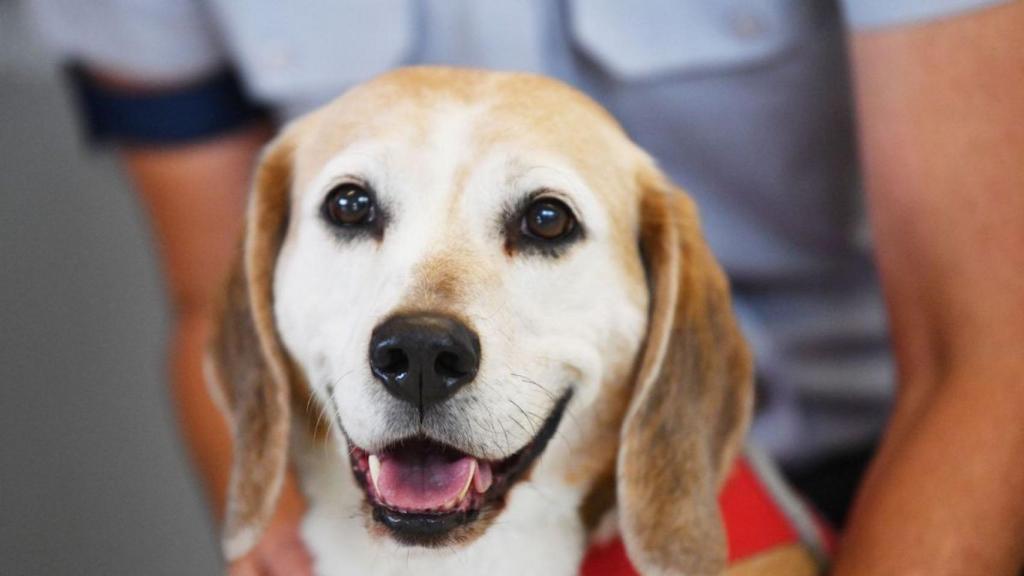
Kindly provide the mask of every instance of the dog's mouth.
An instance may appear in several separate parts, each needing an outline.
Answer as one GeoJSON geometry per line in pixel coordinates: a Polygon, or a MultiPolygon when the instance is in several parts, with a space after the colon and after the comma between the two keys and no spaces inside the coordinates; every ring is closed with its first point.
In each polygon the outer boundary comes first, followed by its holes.
{"type": "Polygon", "coordinates": [[[379,451],[371,453],[349,442],[351,464],[357,481],[365,491],[374,521],[383,526],[398,542],[409,545],[430,546],[442,545],[457,537],[456,531],[473,523],[486,511],[502,508],[507,492],[525,477],[556,431],[571,395],[567,393],[558,402],[533,439],[524,448],[501,460],[489,460],[477,457],[425,436],[413,436],[394,443],[379,451]]]}

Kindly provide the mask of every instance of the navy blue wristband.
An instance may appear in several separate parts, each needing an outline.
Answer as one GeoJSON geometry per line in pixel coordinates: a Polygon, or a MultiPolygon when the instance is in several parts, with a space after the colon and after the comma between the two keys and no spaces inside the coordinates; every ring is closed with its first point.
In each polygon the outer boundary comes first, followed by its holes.
{"type": "Polygon", "coordinates": [[[266,110],[248,98],[232,70],[226,69],[199,81],[178,87],[149,91],[131,91],[105,86],[93,79],[81,65],[71,64],[67,69],[85,125],[89,140],[96,142],[111,141],[130,144],[149,145],[164,145],[185,144],[224,134],[258,119],[267,117],[266,110]]]}

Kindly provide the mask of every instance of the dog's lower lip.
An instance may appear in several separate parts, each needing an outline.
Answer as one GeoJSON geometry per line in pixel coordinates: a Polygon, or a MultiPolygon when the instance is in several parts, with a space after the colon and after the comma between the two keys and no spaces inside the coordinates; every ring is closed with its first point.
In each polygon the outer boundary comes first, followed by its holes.
{"type": "MultiPolygon", "coordinates": [[[[454,529],[476,521],[482,510],[501,501],[511,487],[523,478],[555,432],[572,394],[570,389],[556,403],[550,414],[531,441],[517,452],[501,460],[487,460],[474,457],[424,436],[406,438],[373,455],[349,441],[350,455],[353,471],[373,511],[373,518],[387,529],[400,543],[425,546],[439,545],[454,529]],[[383,498],[377,486],[377,476],[380,472],[381,458],[389,458],[400,452],[416,454],[414,458],[431,459],[442,453],[453,460],[473,460],[469,482],[452,502],[430,508],[394,506],[383,498]],[[435,452],[434,456],[417,454],[418,451],[435,452]]],[[[458,481],[465,482],[465,471],[458,481]]]]}
{"type": "Polygon", "coordinates": [[[380,523],[392,533],[399,542],[410,545],[427,546],[441,544],[446,536],[458,527],[471,522],[476,519],[479,514],[479,510],[472,510],[434,514],[403,512],[393,510],[380,506],[373,506],[373,519],[380,523]]]}

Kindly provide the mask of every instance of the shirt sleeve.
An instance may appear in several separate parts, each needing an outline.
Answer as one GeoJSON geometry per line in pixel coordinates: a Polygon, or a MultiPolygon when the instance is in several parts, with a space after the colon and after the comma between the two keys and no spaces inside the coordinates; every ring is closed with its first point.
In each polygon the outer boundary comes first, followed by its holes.
{"type": "Polygon", "coordinates": [[[221,135],[267,116],[267,111],[249,97],[234,71],[221,44],[214,21],[200,0],[34,0],[31,4],[39,31],[64,62],[85,135],[92,143],[113,142],[132,145],[163,146],[186,145],[221,135]],[[115,86],[97,80],[91,72],[96,70],[117,75],[146,88],[115,86]]]}
{"type": "Polygon", "coordinates": [[[247,96],[232,70],[228,68],[198,81],[153,91],[127,91],[109,87],[95,80],[79,66],[71,65],[67,69],[86,136],[91,142],[98,143],[110,141],[128,145],[163,146],[188,145],[222,135],[269,116],[268,111],[247,96]]]}
{"type": "Polygon", "coordinates": [[[841,0],[847,24],[854,29],[867,29],[921,22],[955,15],[986,7],[1007,3],[1013,0],[841,0]]]}
{"type": "Polygon", "coordinates": [[[33,0],[30,4],[40,34],[61,58],[122,75],[141,82],[170,83],[194,80],[214,72],[225,64],[225,54],[214,24],[200,0],[33,0]]]}

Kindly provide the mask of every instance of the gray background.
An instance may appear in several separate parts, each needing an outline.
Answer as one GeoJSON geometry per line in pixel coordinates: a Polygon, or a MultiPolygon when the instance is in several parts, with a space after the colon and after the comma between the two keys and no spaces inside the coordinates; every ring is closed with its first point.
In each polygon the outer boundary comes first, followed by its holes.
{"type": "Polygon", "coordinates": [[[84,149],[55,66],[35,42],[18,2],[0,0],[0,576],[49,575],[200,575],[220,572],[214,535],[176,433],[164,371],[163,349],[167,319],[159,276],[141,211],[109,152],[84,149]]]}

